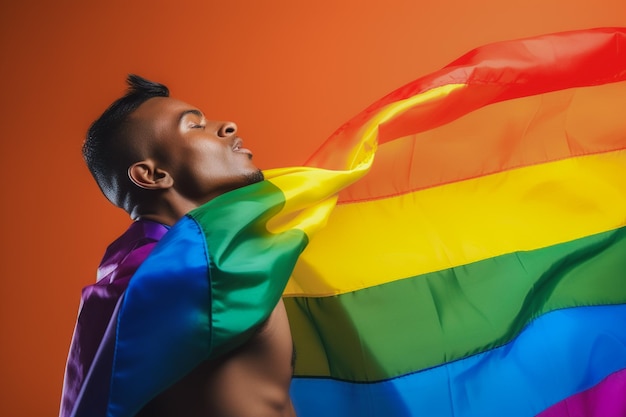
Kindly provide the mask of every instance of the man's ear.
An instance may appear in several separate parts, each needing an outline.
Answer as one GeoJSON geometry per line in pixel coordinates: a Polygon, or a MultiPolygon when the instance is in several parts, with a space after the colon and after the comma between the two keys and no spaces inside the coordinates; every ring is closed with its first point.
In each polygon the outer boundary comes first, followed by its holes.
{"type": "Polygon", "coordinates": [[[128,175],[131,181],[140,188],[154,190],[171,188],[173,184],[173,179],[168,172],[157,167],[153,160],[148,159],[132,164],[128,169],[128,175]]]}

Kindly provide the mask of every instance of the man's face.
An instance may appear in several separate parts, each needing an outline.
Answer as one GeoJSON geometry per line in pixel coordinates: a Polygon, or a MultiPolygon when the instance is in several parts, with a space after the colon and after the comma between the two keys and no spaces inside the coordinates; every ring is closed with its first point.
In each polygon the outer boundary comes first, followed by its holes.
{"type": "Polygon", "coordinates": [[[224,193],[264,179],[261,172],[252,162],[252,153],[247,149],[242,147],[243,142],[237,135],[237,126],[231,122],[208,121],[202,112],[193,106],[172,98],[156,97],[145,101],[132,115],[133,129],[138,138],[138,144],[147,155],[154,158],[160,166],[170,174],[174,181],[173,188],[183,196],[199,205],[224,193]]]}

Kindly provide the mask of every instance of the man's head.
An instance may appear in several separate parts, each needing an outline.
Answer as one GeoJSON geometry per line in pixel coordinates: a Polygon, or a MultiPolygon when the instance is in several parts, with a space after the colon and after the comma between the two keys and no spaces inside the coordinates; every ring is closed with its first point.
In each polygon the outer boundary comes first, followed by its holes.
{"type": "Polygon", "coordinates": [[[105,196],[115,205],[124,209],[134,217],[149,216],[179,217],[191,209],[223,193],[263,179],[262,172],[251,163],[252,153],[243,147],[235,123],[210,121],[195,107],[170,97],[166,86],[146,80],[135,75],[130,75],[127,80],[129,87],[127,94],[114,102],[90,127],[83,149],[83,155],[89,168],[105,196]]]}

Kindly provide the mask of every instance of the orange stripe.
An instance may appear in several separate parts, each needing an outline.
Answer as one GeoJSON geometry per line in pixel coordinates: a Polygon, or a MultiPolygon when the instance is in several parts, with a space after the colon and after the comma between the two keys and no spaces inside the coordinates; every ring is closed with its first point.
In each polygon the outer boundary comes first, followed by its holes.
{"type": "MultiPolygon", "coordinates": [[[[443,126],[382,144],[379,148],[370,173],[360,181],[340,193],[339,204],[386,197],[490,174],[511,169],[553,161],[571,157],[623,149],[626,129],[626,119],[618,110],[626,107],[626,81],[605,85],[565,90],[501,102],[479,109],[443,126]]],[[[433,122],[431,117],[444,117],[440,114],[455,98],[452,93],[449,101],[436,102],[437,108],[417,108],[397,117],[391,125],[381,126],[380,133],[381,143],[405,130],[418,131],[429,128],[433,122]]]]}

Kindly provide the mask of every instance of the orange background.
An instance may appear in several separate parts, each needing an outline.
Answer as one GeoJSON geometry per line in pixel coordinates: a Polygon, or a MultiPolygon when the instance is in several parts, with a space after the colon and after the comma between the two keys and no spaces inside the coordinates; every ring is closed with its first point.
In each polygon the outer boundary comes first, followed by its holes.
{"type": "Polygon", "coordinates": [[[57,414],[65,359],[78,307],[80,288],[94,281],[96,267],[107,244],[124,230],[130,220],[100,195],[81,159],[80,148],[87,125],[114,99],[123,93],[125,75],[131,71],[169,85],[173,96],[198,106],[211,118],[236,121],[247,146],[255,151],[257,164],[263,168],[300,164],[336,127],[376,99],[404,83],[439,68],[469,49],[489,42],[565,30],[604,26],[626,26],[626,5],[623,0],[432,1],[298,0],[190,0],[183,2],[150,0],[15,2],[3,0],[0,6],[1,151],[0,176],[2,182],[0,276],[0,316],[2,333],[0,348],[0,416],[53,416],[57,414]]]}

